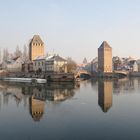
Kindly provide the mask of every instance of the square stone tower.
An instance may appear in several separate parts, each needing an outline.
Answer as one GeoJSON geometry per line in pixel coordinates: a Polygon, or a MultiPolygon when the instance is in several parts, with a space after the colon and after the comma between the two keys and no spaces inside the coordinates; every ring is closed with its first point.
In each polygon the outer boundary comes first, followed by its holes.
{"type": "Polygon", "coordinates": [[[103,74],[104,73],[112,73],[112,49],[106,41],[104,41],[98,49],[98,72],[103,74]]]}
{"type": "Polygon", "coordinates": [[[39,35],[34,35],[30,42],[29,47],[29,58],[32,62],[36,57],[40,56],[43,56],[44,54],[44,44],[39,35]]]}

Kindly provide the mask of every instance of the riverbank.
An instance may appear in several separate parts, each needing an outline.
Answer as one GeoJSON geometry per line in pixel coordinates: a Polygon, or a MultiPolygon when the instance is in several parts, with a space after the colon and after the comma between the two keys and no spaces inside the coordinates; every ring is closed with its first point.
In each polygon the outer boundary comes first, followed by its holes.
{"type": "Polygon", "coordinates": [[[75,79],[74,74],[70,73],[37,73],[33,72],[27,73],[23,72],[11,73],[6,72],[8,73],[0,75],[1,78],[0,79],[3,80],[3,79],[6,80],[11,80],[12,77],[12,80],[18,80],[24,82],[30,82],[34,81],[41,82],[39,81],[43,82],[39,79],[43,79],[47,81],[45,82],[75,82],[75,79]]]}
{"type": "Polygon", "coordinates": [[[46,79],[42,79],[32,78],[21,78],[7,77],[2,77],[4,78],[0,78],[0,80],[5,81],[17,82],[26,83],[45,83],[48,81],[46,79]]]}

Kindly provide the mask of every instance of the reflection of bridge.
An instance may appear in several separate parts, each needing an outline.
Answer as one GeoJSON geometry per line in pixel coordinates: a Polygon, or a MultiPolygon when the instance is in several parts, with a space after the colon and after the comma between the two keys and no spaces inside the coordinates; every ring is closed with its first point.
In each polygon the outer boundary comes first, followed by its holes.
{"type": "Polygon", "coordinates": [[[118,70],[114,71],[114,73],[119,75],[126,76],[130,73],[127,71],[116,71],[118,70]]]}
{"type": "Polygon", "coordinates": [[[77,73],[75,74],[75,78],[80,78],[80,75],[83,74],[91,77],[91,73],[85,70],[81,70],[77,71],[77,73]]]}

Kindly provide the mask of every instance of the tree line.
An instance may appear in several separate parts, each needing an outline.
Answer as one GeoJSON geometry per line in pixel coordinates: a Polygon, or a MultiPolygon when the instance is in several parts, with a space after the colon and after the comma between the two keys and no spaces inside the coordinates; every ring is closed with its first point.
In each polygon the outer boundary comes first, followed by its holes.
{"type": "Polygon", "coordinates": [[[9,52],[10,51],[6,48],[5,48],[2,50],[0,50],[0,61],[1,63],[6,62],[7,62],[14,59],[18,57],[20,57],[24,60],[22,61],[26,61],[25,62],[29,60],[28,50],[26,45],[24,45],[22,51],[21,49],[18,45],[17,46],[14,52],[13,53],[9,52]]]}

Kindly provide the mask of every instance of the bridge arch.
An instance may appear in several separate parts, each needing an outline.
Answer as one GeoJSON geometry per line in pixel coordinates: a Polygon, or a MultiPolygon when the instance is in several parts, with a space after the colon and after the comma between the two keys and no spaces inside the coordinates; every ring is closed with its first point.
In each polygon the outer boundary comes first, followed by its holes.
{"type": "Polygon", "coordinates": [[[116,75],[122,77],[120,76],[124,77],[128,76],[129,72],[127,71],[114,71],[114,75],[115,73],[116,75]]]}
{"type": "Polygon", "coordinates": [[[81,75],[84,74],[82,75],[86,75],[90,77],[91,77],[91,73],[85,70],[81,70],[79,71],[75,74],[75,78],[80,78],[81,75]]]}

